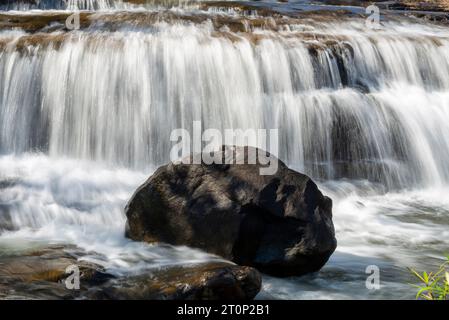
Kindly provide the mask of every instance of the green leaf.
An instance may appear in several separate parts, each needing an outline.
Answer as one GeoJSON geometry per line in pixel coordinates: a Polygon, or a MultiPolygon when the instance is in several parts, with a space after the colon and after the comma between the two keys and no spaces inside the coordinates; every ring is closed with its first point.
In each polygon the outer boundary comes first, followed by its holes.
{"type": "Polygon", "coordinates": [[[437,300],[444,300],[449,298],[449,255],[446,261],[441,265],[437,271],[427,272],[425,271],[421,273],[417,272],[416,270],[411,268],[407,268],[410,272],[416,278],[420,281],[421,285],[413,284],[409,284],[414,287],[417,288],[416,299],[437,300]]]}
{"type": "Polygon", "coordinates": [[[428,276],[427,272],[424,271],[422,275],[422,279],[423,278],[425,283],[427,284],[429,281],[429,274],[428,276]]]}
{"type": "Polygon", "coordinates": [[[417,292],[416,297],[417,300],[420,296],[421,297],[428,299],[428,295],[422,294],[425,292],[429,291],[429,287],[423,287],[417,292]]]}
{"type": "Polygon", "coordinates": [[[420,280],[420,281],[425,282],[424,278],[415,270],[411,268],[409,269],[411,273],[412,272],[414,276],[420,280]]]}

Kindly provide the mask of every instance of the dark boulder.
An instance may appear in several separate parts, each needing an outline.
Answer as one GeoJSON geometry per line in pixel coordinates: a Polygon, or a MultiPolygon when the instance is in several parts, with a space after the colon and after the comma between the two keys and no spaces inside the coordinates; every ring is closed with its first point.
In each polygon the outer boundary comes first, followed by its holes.
{"type": "MultiPolygon", "coordinates": [[[[326,262],[337,246],[332,221],[332,200],[321,193],[314,182],[308,177],[289,168],[274,157],[272,161],[278,161],[278,171],[272,175],[260,175],[261,164],[194,164],[172,163],[159,168],[134,194],[125,209],[128,220],[126,233],[131,239],[149,242],[164,242],[176,245],[188,245],[216,254],[242,265],[253,266],[266,273],[280,276],[299,275],[319,270],[326,262]]],[[[217,156],[224,158],[234,154],[237,160],[247,159],[249,149],[254,153],[255,148],[224,147],[217,156]]]]}

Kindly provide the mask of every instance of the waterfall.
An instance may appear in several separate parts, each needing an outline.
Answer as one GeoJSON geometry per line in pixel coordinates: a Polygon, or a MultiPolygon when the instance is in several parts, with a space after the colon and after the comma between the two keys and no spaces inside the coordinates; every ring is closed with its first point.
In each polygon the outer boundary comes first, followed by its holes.
{"type": "Polygon", "coordinates": [[[333,201],[333,216],[339,246],[327,266],[311,278],[291,279],[264,278],[264,289],[275,298],[413,298],[402,268],[421,265],[424,270],[432,270],[442,262],[436,258],[449,249],[448,213],[449,167],[449,30],[447,26],[401,17],[385,18],[380,29],[367,29],[364,19],[353,15],[307,12],[308,1],[296,0],[281,4],[268,1],[249,2],[265,11],[244,10],[241,2],[230,6],[179,0],[0,0],[0,254],[17,251],[18,246],[33,247],[35,243],[74,244],[115,274],[138,273],[149,268],[203,261],[211,258],[193,249],[151,245],[131,241],[124,238],[125,218],[123,208],[134,191],[157,167],[167,163],[173,143],[169,140],[172,130],[182,128],[192,131],[193,122],[201,120],[203,129],[279,129],[279,158],[292,168],[310,175],[333,201]],[[382,290],[370,293],[365,287],[367,265],[379,265],[382,273],[382,290]],[[69,31],[64,22],[75,10],[80,10],[80,29],[69,31]],[[304,12],[297,8],[305,3],[304,12]]]}
{"type": "Polygon", "coordinates": [[[24,11],[36,9],[46,10],[53,9],[72,10],[76,9],[81,10],[102,10],[116,8],[123,8],[125,4],[119,0],[20,0],[16,1],[8,0],[2,0],[0,3],[0,9],[5,10],[15,10],[24,11]]]}
{"type": "Polygon", "coordinates": [[[138,9],[165,6],[180,6],[194,2],[191,0],[16,0],[0,0],[0,10],[14,10],[18,11],[39,10],[96,10],[100,11],[109,10],[138,9]]]}
{"type": "Polygon", "coordinates": [[[0,36],[2,48],[0,55],[0,150],[4,153],[19,153],[37,150],[56,156],[64,156],[101,161],[133,168],[153,167],[167,163],[171,146],[169,135],[174,128],[190,128],[194,120],[202,120],[204,128],[280,128],[280,157],[295,168],[320,179],[355,178],[380,182],[391,188],[418,185],[445,185],[449,179],[449,125],[448,99],[449,77],[449,35],[442,29],[429,27],[413,34],[401,24],[389,24],[380,31],[365,30],[361,23],[330,23],[311,26],[290,25],[290,30],[278,32],[260,29],[251,33],[218,32],[209,20],[199,24],[185,23],[168,24],[162,21],[152,23],[148,32],[122,30],[109,33],[95,29],[79,32],[30,35],[18,32],[3,32],[0,36]]]}

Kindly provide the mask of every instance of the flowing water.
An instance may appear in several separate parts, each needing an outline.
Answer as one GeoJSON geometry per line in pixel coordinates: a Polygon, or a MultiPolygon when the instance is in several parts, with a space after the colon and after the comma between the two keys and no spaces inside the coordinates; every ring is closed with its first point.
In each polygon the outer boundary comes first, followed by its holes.
{"type": "MultiPolygon", "coordinates": [[[[449,40],[448,27],[405,18],[384,19],[380,29],[367,29],[364,19],[355,16],[311,15],[266,16],[253,11],[205,6],[195,2],[86,0],[42,1],[0,1],[0,94],[0,254],[47,243],[69,243],[100,254],[88,256],[116,274],[128,274],[166,265],[193,263],[215,258],[197,250],[131,242],[124,237],[125,216],[122,209],[133,192],[157,167],[169,161],[171,130],[178,128],[191,129],[193,120],[201,120],[204,128],[279,128],[280,142],[279,157],[290,166],[313,177],[323,192],[332,198],[338,248],[326,266],[319,273],[298,278],[279,279],[266,276],[260,298],[302,299],[413,298],[412,280],[406,268],[434,269],[449,250],[449,40]],[[365,284],[369,264],[380,267],[381,290],[368,290],[365,284]],[[81,9],[81,30],[67,31],[63,21],[75,9],[81,9]]],[[[268,8],[278,6],[284,12],[294,12],[304,4],[299,1],[285,4],[265,3],[268,8]]]]}

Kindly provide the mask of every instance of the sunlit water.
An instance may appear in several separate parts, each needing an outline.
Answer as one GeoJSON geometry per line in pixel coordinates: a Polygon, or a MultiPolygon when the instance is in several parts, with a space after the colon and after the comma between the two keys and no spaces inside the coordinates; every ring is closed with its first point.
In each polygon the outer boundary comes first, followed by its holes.
{"type": "MultiPolygon", "coordinates": [[[[26,32],[19,30],[0,32],[0,230],[0,255],[51,243],[74,244],[92,253],[84,258],[101,264],[115,274],[133,274],[174,264],[190,264],[217,258],[193,249],[131,242],[124,237],[124,206],[134,191],[156,168],[169,160],[170,132],[176,128],[191,128],[193,120],[202,120],[204,128],[280,128],[280,158],[294,168],[310,175],[319,183],[320,189],[334,200],[333,212],[338,248],[321,272],[299,278],[278,279],[266,276],[260,298],[302,299],[355,298],[414,298],[414,290],[408,283],[412,281],[406,268],[433,269],[439,264],[443,255],[449,252],[449,124],[449,33],[448,28],[407,22],[386,22],[381,30],[368,30],[362,20],[292,23],[276,31],[257,28],[248,32],[234,32],[224,28],[217,31],[211,21],[197,23],[161,21],[138,27],[120,26],[113,32],[99,24],[81,31],[41,34],[30,41],[26,32]],[[380,267],[381,290],[368,290],[365,284],[369,264],[380,267]]],[[[107,6],[114,1],[85,1],[80,9],[123,10],[122,2],[107,6]]],[[[14,14],[43,14],[28,7],[16,7],[14,14]]],[[[54,5],[43,9],[71,9],[54,5]]],[[[234,14],[208,12],[212,16],[234,14]]]]}

